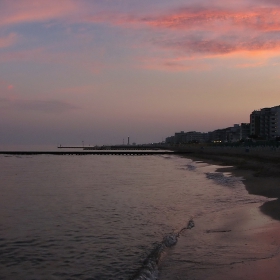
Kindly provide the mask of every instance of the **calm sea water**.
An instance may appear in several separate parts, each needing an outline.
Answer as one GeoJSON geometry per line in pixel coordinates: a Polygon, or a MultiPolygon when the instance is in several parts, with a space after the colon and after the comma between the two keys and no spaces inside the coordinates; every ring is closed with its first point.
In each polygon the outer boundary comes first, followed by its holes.
{"type": "MultiPolygon", "coordinates": [[[[166,245],[165,240],[175,238],[176,247],[180,245],[180,235],[187,236],[189,231],[193,231],[197,228],[187,229],[190,219],[196,224],[199,219],[238,205],[260,201],[260,198],[248,195],[245,190],[241,179],[232,177],[228,174],[216,173],[213,166],[174,156],[100,156],[96,155],[78,156],[39,155],[35,156],[0,156],[0,209],[1,213],[0,236],[0,279],[82,279],[163,279],[166,271],[172,280],[172,261],[166,265],[161,259],[173,253],[166,245]]],[[[196,237],[196,246],[202,246],[196,237]]],[[[184,252],[188,254],[188,249],[184,247],[184,252]]],[[[176,262],[176,270],[181,269],[176,262]]]]}

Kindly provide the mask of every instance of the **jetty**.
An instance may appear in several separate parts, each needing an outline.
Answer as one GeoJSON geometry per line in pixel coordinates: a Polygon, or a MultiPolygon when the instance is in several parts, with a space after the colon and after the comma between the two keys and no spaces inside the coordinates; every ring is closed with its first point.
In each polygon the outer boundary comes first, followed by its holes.
{"type": "Polygon", "coordinates": [[[159,155],[182,155],[190,153],[191,152],[179,151],[161,151],[141,150],[143,151],[137,150],[127,150],[123,151],[117,150],[95,150],[87,151],[82,150],[84,151],[0,151],[0,154],[7,155],[15,155],[19,156],[19,155],[23,156],[34,155],[84,155],[82,156],[90,155],[104,155],[135,156],[159,155]]]}
{"type": "Polygon", "coordinates": [[[56,148],[64,150],[67,149],[76,149],[88,151],[101,150],[141,150],[139,151],[148,150],[154,151],[161,150],[170,150],[170,147],[163,145],[156,144],[158,145],[152,144],[145,144],[141,145],[112,145],[92,146],[61,146],[61,145],[56,148]]]}
{"type": "Polygon", "coordinates": [[[191,151],[172,149],[168,146],[157,144],[144,144],[142,145],[113,145],[109,146],[105,145],[99,146],[61,146],[63,145],[57,146],[57,150],[41,151],[0,151],[0,154],[13,156],[12,155],[22,156],[25,155],[103,155],[136,156],[159,155],[182,155],[192,153],[191,151]]]}

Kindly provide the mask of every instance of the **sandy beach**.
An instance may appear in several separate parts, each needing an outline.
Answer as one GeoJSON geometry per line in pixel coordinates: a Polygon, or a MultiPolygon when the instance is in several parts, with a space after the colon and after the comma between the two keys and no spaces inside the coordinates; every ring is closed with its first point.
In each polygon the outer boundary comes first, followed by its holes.
{"type": "Polygon", "coordinates": [[[196,160],[201,160],[209,163],[227,166],[226,169],[221,168],[219,171],[227,171],[232,172],[235,176],[244,178],[245,187],[249,194],[259,195],[275,199],[265,204],[260,207],[261,211],[267,215],[275,219],[280,220],[280,150],[274,150],[270,148],[264,149],[229,148],[211,147],[204,147],[203,149],[194,147],[184,148],[184,150],[190,152],[187,157],[196,160]]]}
{"type": "MultiPolygon", "coordinates": [[[[182,269],[182,262],[175,279],[204,279],[215,280],[219,279],[244,280],[280,279],[280,198],[280,157],[277,152],[268,152],[262,151],[258,153],[241,150],[237,151],[220,148],[212,148],[206,149],[190,148],[186,151],[192,152],[187,157],[197,161],[201,161],[215,165],[226,166],[216,170],[222,172],[231,172],[235,176],[244,178],[244,185],[249,194],[261,196],[269,198],[267,202],[249,204],[222,212],[218,215],[201,219],[197,222],[195,230],[189,232],[180,240],[181,244],[173,251],[172,258],[176,258],[177,254],[186,254],[185,269],[182,269]],[[198,259],[193,259],[189,252],[190,248],[198,253],[200,249],[191,247],[190,240],[195,243],[196,238],[202,238],[207,249],[203,248],[203,252],[198,259]]],[[[168,275],[168,271],[164,271],[164,280],[171,279],[171,275],[168,275]]]]}

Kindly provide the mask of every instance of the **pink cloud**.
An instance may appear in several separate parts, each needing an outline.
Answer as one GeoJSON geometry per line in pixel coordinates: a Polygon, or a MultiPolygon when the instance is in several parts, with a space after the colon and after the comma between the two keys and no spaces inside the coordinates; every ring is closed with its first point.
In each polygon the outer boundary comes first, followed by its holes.
{"type": "Polygon", "coordinates": [[[280,50],[280,37],[273,33],[280,30],[280,9],[259,9],[261,8],[250,11],[240,11],[220,10],[184,11],[176,15],[172,15],[150,22],[151,25],[160,28],[182,30],[188,32],[184,34],[188,37],[171,43],[181,49],[189,50],[193,53],[206,53],[219,54],[223,55],[238,52],[254,52],[260,50],[280,50]],[[200,33],[199,37],[195,33],[200,33]]]}
{"type": "Polygon", "coordinates": [[[280,6],[261,6],[253,7],[251,2],[245,1],[247,6],[241,6],[237,9],[233,4],[228,7],[207,7],[195,6],[183,8],[162,14],[151,14],[146,16],[103,13],[87,19],[92,22],[103,22],[134,29],[143,29],[152,33],[151,43],[158,47],[171,50],[184,52],[189,55],[194,54],[213,56],[221,55],[225,56],[237,53],[255,56],[262,52],[266,52],[268,56],[273,55],[280,52],[280,11],[280,6]]]}
{"type": "Polygon", "coordinates": [[[250,29],[271,31],[280,30],[280,7],[264,7],[248,8],[248,7],[238,10],[231,8],[218,8],[200,7],[192,6],[194,7],[183,8],[163,14],[152,14],[144,16],[141,16],[125,14],[108,13],[104,12],[97,15],[88,16],[84,19],[89,22],[106,22],[115,25],[124,25],[136,28],[147,26],[155,28],[181,30],[210,30],[215,31],[220,30],[231,29],[235,30],[239,28],[247,30],[250,29]]]}
{"type": "Polygon", "coordinates": [[[214,9],[210,8],[197,8],[187,8],[176,12],[172,12],[166,15],[143,17],[138,19],[139,22],[153,27],[166,29],[189,30],[210,30],[214,31],[221,30],[235,30],[240,28],[246,30],[269,31],[280,30],[280,8],[254,8],[250,10],[240,10],[222,9],[218,8],[214,9]]]}
{"type": "MultiPolygon", "coordinates": [[[[273,56],[280,53],[280,7],[277,1],[271,0],[268,5],[264,0],[254,1],[229,1],[225,4],[217,0],[210,6],[195,4],[164,12],[148,12],[140,15],[135,13],[108,12],[108,8],[103,10],[89,9],[90,4],[85,1],[63,0],[58,1],[54,0],[27,0],[23,1],[11,0],[3,0],[0,5],[0,26],[28,22],[46,22],[50,23],[54,20],[67,18],[68,23],[80,22],[93,23],[99,23],[129,29],[133,31],[144,32],[146,41],[157,49],[174,53],[175,58],[178,54],[182,56],[206,58],[220,56],[229,56],[235,54],[247,56],[273,56]]],[[[68,55],[63,53],[57,54],[46,53],[42,48],[38,49],[5,54],[0,61],[17,59],[25,60],[30,58],[34,59],[57,62],[61,61],[65,62],[68,55]]],[[[85,60],[79,61],[94,74],[98,74],[103,65],[97,58],[94,62],[85,60]]],[[[184,61],[176,61],[168,60],[164,62],[160,61],[166,68],[179,69],[188,69],[184,61]]],[[[14,33],[0,39],[0,48],[4,48],[16,43],[17,37],[14,33]]],[[[137,42],[138,46],[142,44],[137,42]]]]}
{"type": "Polygon", "coordinates": [[[67,15],[75,13],[78,9],[78,2],[70,0],[62,0],[58,1],[50,0],[47,1],[43,0],[35,0],[37,1],[29,0],[20,1],[16,0],[1,0],[0,19],[0,25],[5,25],[21,23],[28,22],[42,22],[47,20],[51,20],[56,18],[60,18],[67,15]]]}
{"type": "Polygon", "coordinates": [[[156,43],[169,50],[175,50],[191,54],[193,53],[198,54],[205,57],[218,56],[224,56],[234,54],[239,54],[248,56],[257,56],[264,55],[264,51],[267,56],[271,56],[275,55],[280,52],[280,39],[275,39],[258,36],[249,38],[243,37],[234,36],[227,38],[226,36],[222,36],[219,38],[201,38],[192,37],[184,39],[179,38],[174,40],[166,40],[156,43]]]}

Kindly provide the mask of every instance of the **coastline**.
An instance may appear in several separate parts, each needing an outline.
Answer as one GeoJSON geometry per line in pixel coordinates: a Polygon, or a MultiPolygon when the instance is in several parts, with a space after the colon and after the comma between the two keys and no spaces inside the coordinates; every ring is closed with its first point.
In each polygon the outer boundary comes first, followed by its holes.
{"type": "MultiPolygon", "coordinates": [[[[188,148],[187,151],[192,152],[186,156],[195,161],[201,161],[214,165],[225,166],[217,169],[218,172],[230,172],[235,176],[244,178],[244,185],[249,194],[264,196],[271,199],[263,204],[246,204],[241,207],[225,210],[211,220],[207,219],[202,219],[188,235],[180,240],[181,244],[174,249],[174,258],[179,253],[185,252],[186,256],[185,265],[180,265],[175,279],[196,279],[221,280],[226,278],[230,280],[258,280],[267,279],[274,280],[279,279],[280,275],[280,221],[280,157],[275,153],[272,154],[262,153],[257,154],[228,152],[221,148],[202,149],[188,148]],[[187,256],[188,249],[190,240],[195,241],[197,235],[204,240],[204,244],[209,248],[209,264],[206,257],[201,255],[198,259],[194,261],[187,256]],[[191,262],[198,268],[190,271],[188,267],[191,262]],[[211,263],[211,258],[217,258],[219,264],[211,263]],[[240,255],[240,262],[232,258],[240,255]],[[245,254],[249,258],[242,259],[245,254]]],[[[164,280],[172,279],[168,274],[160,279],[164,280]]]]}
{"type": "Polygon", "coordinates": [[[218,280],[261,280],[265,279],[274,280],[279,279],[280,275],[280,212],[279,200],[280,194],[280,158],[277,153],[248,153],[243,150],[237,151],[233,149],[229,151],[222,148],[203,148],[189,147],[180,149],[189,152],[185,157],[195,161],[201,161],[211,165],[219,165],[218,172],[230,172],[233,176],[242,177],[244,186],[249,194],[262,196],[269,198],[267,202],[248,203],[224,210],[214,214],[195,219],[195,227],[180,238],[178,244],[172,249],[172,253],[166,260],[160,279],[165,280],[175,279],[180,280],[195,279],[218,280]],[[169,268],[168,263],[175,264],[175,267],[169,268]],[[196,244],[205,244],[201,247],[197,247],[196,244]]]}
{"type": "Polygon", "coordinates": [[[261,211],[272,218],[280,221],[280,152],[268,151],[254,151],[246,152],[245,149],[225,149],[221,147],[209,148],[207,147],[203,149],[192,147],[188,148],[181,148],[180,151],[188,151],[189,153],[186,157],[196,161],[203,161],[210,164],[214,164],[226,167],[217,169],[217,171],[231,172],[235,176],[244,178],[244,185],[249,194],[258,195],[274,199],[263,204],[260,208],[261,211]]]}

